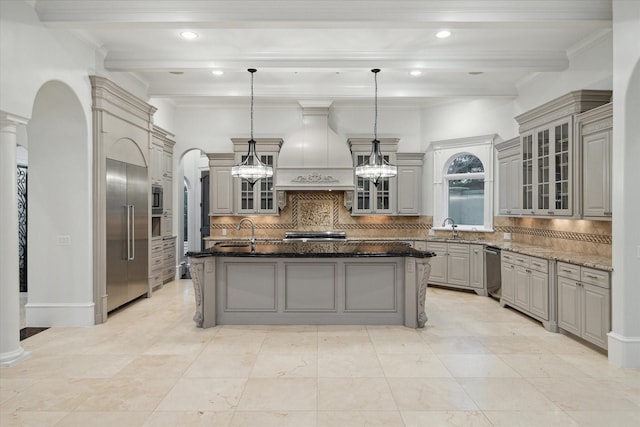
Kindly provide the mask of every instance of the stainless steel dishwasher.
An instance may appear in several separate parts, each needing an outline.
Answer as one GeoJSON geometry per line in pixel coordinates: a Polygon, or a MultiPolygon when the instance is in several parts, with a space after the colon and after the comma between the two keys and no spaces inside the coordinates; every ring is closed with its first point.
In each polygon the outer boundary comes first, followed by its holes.
{"type": "Polygon", "coordinates": [[[500,300],[501,294],[501,249],[494,246],[485,246],[484,250],[485,258],[485,279],[487,287],[487,291],[489,295],[500,300]]]}

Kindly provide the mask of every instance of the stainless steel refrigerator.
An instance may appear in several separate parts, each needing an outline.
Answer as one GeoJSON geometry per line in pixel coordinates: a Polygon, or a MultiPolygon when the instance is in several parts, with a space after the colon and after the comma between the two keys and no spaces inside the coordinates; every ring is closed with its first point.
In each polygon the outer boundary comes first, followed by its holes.
{"type": "Polygon", "coordinates": [[[147,168],[110,159],[106,159],[107,215],[107,269],[106,280],[107,302],[107,312],[112,310],[147,293],[148,289],[148,191],[147,168]]]}

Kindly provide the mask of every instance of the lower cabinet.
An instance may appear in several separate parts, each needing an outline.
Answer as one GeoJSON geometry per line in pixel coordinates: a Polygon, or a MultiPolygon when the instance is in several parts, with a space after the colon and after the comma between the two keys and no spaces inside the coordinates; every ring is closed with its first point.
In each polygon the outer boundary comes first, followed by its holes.
{"type": "Polygon", "coordinates": [[[151,242],[150,275],[149,283],[151,290],[175,279],[176,271],[176,236],[170,237],[159,237],[153,238],[151,242]]]}
{"type": "Polygon", "coordinates": [[[150,288],[153,289],[163,284],[164,265],[163,246],[163,239],[160,237],[156,237],[151,240],[150,272],[150,288]]]}
{"type": "Polygon", "coordinates": [[[435,242],[427,241],[427,250],[432,251],[436,253],[436,257],[430,258],[431,270],[429,277],[429,283],[464,289],[474,290],[479,295],[486,295],[486,290],[484,278],[484,257],[482,245],[476,245],[464,243],[457,243],[435,242]]]}
{"type": "Polygon", "coordinates": [[[610,330],[610,287],[609,272],[560,262],[557,265],[558,303],[558,325],[561,329],[584,339],[602,348],[607,350],[607,334],[610,330]]]}
{"type": "Polygon", "coordinates": [[[162,269],[163,284],[174,280],[176,273],[176,236],[172,236],[163,238],[163,271],[162,269]]]}
{"type": "Polygon", "coordinates": [[[502,271],[502,287],[501,302],[503,306],[508,305],[542,322],[545,328],[549,330],[555,330],[553,311],[550,307],[550,290],[549,261],[535,257],[507,252],[503,251],[501,267],[502,271]]]}

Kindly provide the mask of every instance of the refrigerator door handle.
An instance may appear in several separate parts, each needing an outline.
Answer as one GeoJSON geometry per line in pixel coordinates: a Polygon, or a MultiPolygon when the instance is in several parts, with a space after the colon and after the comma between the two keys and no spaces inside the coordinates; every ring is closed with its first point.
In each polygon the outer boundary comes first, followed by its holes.
{"type": "Polygon", "coordinates": [[[132,229],[131,222],[131,205],[126,205],[126,224],[127,232],[126,230],[127,235],[126,239],[127,255],[127,261],[128,261],[132,260],[131,253],[132,244],[131,243],[132,239],[131,238],[131,233],[132,229]]]}
{"type": "Polygon", "coordinates": [[[130,261],[135,260],[135,205],[130,205],[131,211],[131,235],[132,233],[131,240],[131,255],[129,259],[130,261]]]}

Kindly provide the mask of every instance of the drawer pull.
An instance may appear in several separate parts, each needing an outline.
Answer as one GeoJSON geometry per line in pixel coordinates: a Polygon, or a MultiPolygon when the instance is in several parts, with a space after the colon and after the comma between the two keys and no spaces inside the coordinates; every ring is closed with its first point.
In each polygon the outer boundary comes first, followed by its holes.
{"type": "Polygon", "coordinates": [[[543,266],[542,265],[542,264],[536,262],[532,262],[532,265],[539,267],[543,266]]]}
{"type": "Polygon", "coordinates": [[[600,279],[600,277],[595,275],[587,274],[585,274],[585,276],[593,279],[600,279]]]}
{"type": "Polygon", "coordinates": [[[604,212],[604,216],[612,216],[612,212],[604,212]]]}
{"type": "Polygon", "coordinates": [[[561,268],[561,271],[568,273],[573,273],[573,270],[568,269],[564,268],[561,268]]]}

